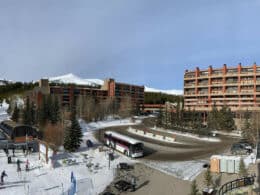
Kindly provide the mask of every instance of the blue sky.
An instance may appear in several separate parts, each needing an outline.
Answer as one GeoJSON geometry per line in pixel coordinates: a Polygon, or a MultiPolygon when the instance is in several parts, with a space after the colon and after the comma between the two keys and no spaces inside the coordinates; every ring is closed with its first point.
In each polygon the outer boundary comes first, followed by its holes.
{"type": "Polygon", "coordinates": [[[93,1],[85,0],[10,0],[6,1],[0,0],[0,57],[1,77],[13,80],[36,80],[42,77],[51,76],[56,76],[68,73],[72,73],[85,78],[102,78],[113,77],[117,80],[163,89],[183,89],[183,74],[186,69],[193,69],[197,66],[205,69],[210,65],[218,67],[224,64],[235,66],[240,62],[244,65],[250,65],[256,62],[260,64],[260,27],[259,23],[260,15],[260,0],[242,0],[162,0],[97,0],[93,1]]]}

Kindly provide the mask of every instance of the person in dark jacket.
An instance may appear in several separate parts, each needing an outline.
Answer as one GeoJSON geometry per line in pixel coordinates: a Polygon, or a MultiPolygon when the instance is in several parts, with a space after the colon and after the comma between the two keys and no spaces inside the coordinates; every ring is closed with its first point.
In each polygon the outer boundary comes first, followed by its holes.
{"type": "Polygon", "coordinates": [[[5,172],[5,169],[1,174],[1,184],[5,183],[4,182],[4,177],[8,176],[7,175],[5,172]]]}
{"type": "Polygon", "coordinates": [[[21,170],[21,166],[20,165],[21,161],[18,159],[16,163],[17,163],[17,171],[20,172],[21,170]]]}

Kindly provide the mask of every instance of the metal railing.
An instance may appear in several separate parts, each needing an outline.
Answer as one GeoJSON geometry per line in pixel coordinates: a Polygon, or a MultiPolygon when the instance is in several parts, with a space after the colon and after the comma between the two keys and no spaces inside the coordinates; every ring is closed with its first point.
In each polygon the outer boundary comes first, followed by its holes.
{"type": "Polygon", "coordinates": [[[255,180],[255,176],[250,176],[252,177],[239,178],[241,179],[234,180],[225,184],[219,189],[217,194],[220,195],[224,195],[228,192],[238,188],[247,186],[252,185],[253,185],[255,180]]]}

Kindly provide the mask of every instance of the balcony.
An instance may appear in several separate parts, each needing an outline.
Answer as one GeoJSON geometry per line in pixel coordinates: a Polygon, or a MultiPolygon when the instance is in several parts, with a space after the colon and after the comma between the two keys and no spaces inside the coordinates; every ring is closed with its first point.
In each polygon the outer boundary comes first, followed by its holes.
{"type": "Polygon", "coordinates": [[[241,90],[241,92],[239,93],[244,94],[254,94],[254,90],[241,90]]]}
{"type": "Polygon", "coordinates": [[[229,81],[224,84],[230,86],[235,86],[239,84],[237,83],[239,82],[235,81],[232,82],[229,81]]]}
{"type": "Polygon", "coordinates": [[[234,90],[230,91],[226,91],[225,94],[238,94],[238,91],[237,90],[234,90]]]}
{"type": "Polygon", "coordinates": [[[184,80],[195,80],[196,75],[194,74],[188,74],[184,75],[184,80]]]}
{"type": "Polygon", "coordinates": [[[241,80],[240,85],[254,85],[254,80],[241,80]]]}
{"type": "Polygon", "coordinates": [[[184,96],[196,96],[196,93],[184,93],[184,96]]]}
{"type": "Polygon", "coordinates": [[[238,75],[238,72],[236,71],[231,71],[233,72],[229,71],[231,72],[227,71],[226,76],[234,76],[238,75]]]}
{"type": "Polygon", "coordinates": [[[223,94],[222,90],[220,91],[221,90],[217,91],[212,91],[211,94],[223,94]]]}
{"type": "Polygon", "coordinates": [[[224,76],[222,72],[218,73],[212,73],[211,76],[212,78],[223,77],[224,76]]]}
{"type": "Polygon", "coordinates": [[[205,88],[206,87],[207,89],[208,85],[208,81],[207,83],[199,83],[197,87],[200,88],[205,88]]]}
{"type": "Polygon", "coordinates": [[[197,96],[208,96],[208,92],[198,92],[197,96]]]}
{"type": "Polygon", "coordinates": [[[237,101],[233,101],[231,102],[227,102],[224,104],[229,105],[239,105],[239,102],[237,101]]]}
{"type": "Polygon", "coordinates": [[[203,78],[201,77],[206,78],[209,76],[208,72],[200,72],[198,77],[203,78]]]}
{"type": "Polygon", "coordinates": [[[217,86],[223,86],[223,82],[212,82],[211,86],[214,86],[212,87],[217,86]]]}
{"type": "Polygon", "coordinates": [[[254,105],[254,102],[240,102],[240,105],[254,105]]]}
{"type": "Polygon", "coordinates": [[[248,75],[254,75],[254,71],[253,70],[247,71],[243,71],[243,69],[240,73],[241,76],[248,75]]]}
{"type": "Polygon", "coordinates": [[[252,97],[242,97],[239,99],[244,100],[253,100],[254,99],[253,95],[252,97]]]}
{"type": "Polygon", "coordinates": [[[187,85],[189,84],[185,84],[184,88],[195,88],[195,84],[191,84],[187,85]]]}

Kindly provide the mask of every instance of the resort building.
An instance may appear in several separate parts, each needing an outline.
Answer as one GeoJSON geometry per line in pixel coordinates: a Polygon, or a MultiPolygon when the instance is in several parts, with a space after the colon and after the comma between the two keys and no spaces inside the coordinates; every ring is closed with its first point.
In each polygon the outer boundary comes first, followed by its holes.
{"type": "Polygon", "coordinates": [[[204,112],[211,111],[213,105],[215,104],[218,109],[225,105],[227,105],[233,112],[250,110],[248,111],[260,110],[260,66],[257,66],[255,62],[252,66],[242,66],[240,62],[236,67],[229,67],[225,64],[220,68],[214,68],[209,65],[208,69],[201,70],[198,68],[192,71],[186,70],[184,74],[184,106],[185,110],[193,110],[204,112]]]}
{"type": "Polygon", "coordinates": [[[30,95],[36,103],[36,105],[40,105],[41,100],[43,95],[48,94],[53,94],[58,96],[63,106],[72,106],[76,99],[80,96],[91,96],[96,101],[100,101],[104,100],[108,98],[115,98],[119,103],[125,100],[123,99],[129,98],[133,106],[138,106],[144,104],[144,86],[139,86],[130,84],[115,82],[114,78],[105,80],[103,85],[88,86],[88,85],[64,84],[59,83],[51,82],[47,79],[41,79],[39,82],[39,87],[34,88],[33,94],[30,95]]]}

